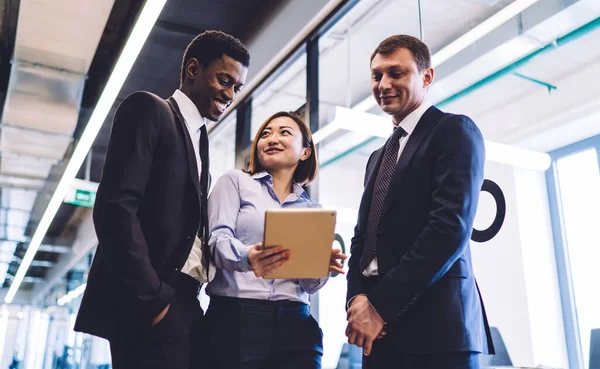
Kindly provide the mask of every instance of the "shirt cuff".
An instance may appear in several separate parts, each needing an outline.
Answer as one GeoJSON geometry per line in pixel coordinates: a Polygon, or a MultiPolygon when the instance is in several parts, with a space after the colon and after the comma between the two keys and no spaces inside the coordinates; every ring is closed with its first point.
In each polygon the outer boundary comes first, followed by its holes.
{"type": "Polygon", "coordinates": [[[346,305],[346,309],[347,311],[350,307],[351,303],[356,297],[361,296],[366,296],[366,294],[358,294],[349,299],[346,305]]]}
{"type": "Polygon", "coordinates": [[[248,256],[250,249],[254,246],[244,246],[244,247],[241,251],[241,263],[242,271],[244,272],[248,272],[252,270],[252,269],[249,263],[248,256]]]}

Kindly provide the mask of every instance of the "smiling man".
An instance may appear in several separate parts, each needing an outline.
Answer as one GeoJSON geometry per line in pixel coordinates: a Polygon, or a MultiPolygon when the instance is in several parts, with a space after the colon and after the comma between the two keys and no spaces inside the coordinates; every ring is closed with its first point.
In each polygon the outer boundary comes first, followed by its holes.
{"type": "Polygon", "coordinates": [[[394,131],[383,147],[373,153],[367,163],[364,193],[360,204],[358,221],[352,241],[348,275],[347,310],[348,326],[346,332],[350,343],[364,348],[363,368],[368,369],[478,369],[478,353],[493,353],[493,346],[481,298],[474,278],[469,243],[483,177],[485,155],[483,138],[478,128],[469,117],[441,112],[428,101],[427,92],[434,79],[429,48],[413,36],[399,35],[383,40],[371,56],[371,86],[373,95],[382,110],[392,117],[394,131]]]}
{"type": "Polygon", "coordinates": [[[208,31],[199,35],[188,45],[183,58],[180,87],[167,101],[149,92],[136,92],[125,99],[116,111],[106,158],[94,210],[94,222],[99,243],[89,275],[87,285],[74,329],[106,338],[110,341],[113,368],[171,368],[184,369],[190,366],[192,348],[202,345],[194,339],[202,331],[199,325],[204,314],[196,297],[202,281],[206,281],[209,253],[206,247],[208,238],[207,197],[209,182],[208,140],[205,119],[217,121],[226,109],[236,98],[246,78],[250,55],[238,39],[219,31],[208,31]],[[193,245],[198,263],[186,263],[193,245]],[[181,272],[182,268],[191,275],[181,272]]]}

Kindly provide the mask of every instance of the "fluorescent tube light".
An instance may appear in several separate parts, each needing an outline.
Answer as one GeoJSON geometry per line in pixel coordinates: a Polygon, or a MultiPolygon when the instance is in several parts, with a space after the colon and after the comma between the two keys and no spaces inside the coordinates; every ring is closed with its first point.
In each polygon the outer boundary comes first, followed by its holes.
{"type": "Polygon", "coordinates": [[[343,107],[335,106],[335,117],[333,121],[323,127],[313,134],[313,142],[316,144],[322,141],[340,129],[348,130],[367,135],[386,138],[392,133],[393,126],[390,118],[343,107]]]}
{"type": "Polygon", "coordinates": [[[442,49],[435,53],[432,57],[432,65],[438,66],[486,35],[488,34],[538,1],[539,0],[516,0],[460,37],[442,49]]]}
{"type": "Polygon", "coordinates": [[[551,158],[549,154],[499,143],[489,141],[485,140],[486,156],[486,160],[489,161],[498,163],[511,165],[517,167],[539,171],[545,171],[551,166],[551,158]]]}
{"type": "MultiPolygon", "coordinates": [[[[313,140],[316,144],[341,129],[355,132],[369,136],[373,136],[387,139],[394,129],[390,118],[337,106],[335,112],[335,117],[333,121],[318,131],[313,134],[313,140]]],[[[487,161],[511,165],[517,167],[539,171],[544,171],[548,169],[551,163],[551,158],[547,153],[539,152],[485,140],[485,144],[487,161]]]]}
{"type": "MultiPolygon", "coordinates": [[[[432,66],[435,68],[486,35],[526,9],[539,0],[516,0],[466,33],[458,38],[442,49],[432,55],[432,66]]],[[[377,105],[376,100],[371,96],[369,96],[353,107],[360,111],[366,111],[377,105]]]]}
{"type": "Polygon", "coordinates": [[[5,298],[5,303],[11,303],[24,278],[27,271],[41,243],[73,180],[86,157],[114,102],[134,63],[165,4],[167,0],[147,0],[104,89],[77,146],[51,199],[41,219],[5,298]]]}

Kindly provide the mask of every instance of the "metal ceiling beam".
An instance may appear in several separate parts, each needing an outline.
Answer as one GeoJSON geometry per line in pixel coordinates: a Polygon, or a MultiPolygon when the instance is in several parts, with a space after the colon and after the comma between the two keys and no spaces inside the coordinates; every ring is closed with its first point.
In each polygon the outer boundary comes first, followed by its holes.
{"type": "Polygon", "coordinates": [[[554,42],[550,43],[528,55],[514,62],[500,70],[482,79],[462,90],[457,92],[443,100],[436,103],[437,107],[442,107],[451,103],[508,74],[512,73],[539,55],[546,53],[571,42],[585,35],[586,35],[600,27],[600,18],[596,18],[596,19],[555,40],[554,42]]]}
{"type": "Polygon", "coordinates": [[[40,192],[43,188],[43,186],[27,185],[17,184],[2,182],[0,180],[0,188],[7,189],[21,189],[25,191],[34,192],[40,192]]]}
{"type": "Polygon", "coordinates": [[[46,244],[42,244],[38,250],[40,252],[48,252],[61,254],[65,254],[70,252],[72,247],[68,246],[50,245],[46,244]]]}
{"type": "MultiPolygon", "coordinates": [[[[40,283],[44,282],[44,279],[39,277],[33,277],[27,276],[23,278],[23,282],[26,283],[40,283]]],[[[14,276],[10,274],[6,274],[6,279],[11,280],[15,277],[14,276]]]]}
{"type": "Polygon", "coordinates": [[[23,159],[28,160],[48,163],[54,165],[60,164],[62,161],[56,159],[38,156],[33,155],[16,153],[4,151],[0,151],[0,157],[4,157],[16,159],[23,159]]]}
{"type": "MultiPolygon", "coordinates": [[[[35,181],[40,181],[45,182],[46,178],[44,177],[35,176],[16,173],[8,173],[4,172],[6,173],[0,173],[0,180],[3,178],[12,178],[28,180],[35,181]]],[[[0,210],[4,209],[0,206],[0,210]]],[[[29,213],[29,211],[26,212],[29,213]]]]}
{"type": "MultiPolygon", "coordinates": [[[[475,60],[496,49],[514,38],[529,33],[533,33],[529,38],[532,43],[538,41],[541,47],[546,44],[545,37],[553,38],[553,32],[560,32],[559,27],[548,27],[541,29],[535,27],[548,20],[575,4],[587,0],[546,0],[544,1],[539,1],[526,10],[520,15],[503,24],[487,35],[478,40],[470,47],[465,49],[453,57],[436,67],[436,85],[444,78],[470,64],[475,60]]],[[[439,50],[431,50],[434,53],[439,50]]]]}
{"type": "Polygon", "coordinates": [[[32,211],[28,209],[17,208],[8,206],[0,206],[0,211],[7,211],[20,212],[28,214],[32,211]]]}
{"type": "Polygon", "coordinates": [[[74,141],[72,135],[63,133],[37,129],[29,127],[23,126],[7,123],[1,123],[0,125],[0,129],[5,128],[7,128],[19,130],[23,131],[28,132],[40,133],[45,135],[56,136],[69,139],[70,141],[74,141]]]}

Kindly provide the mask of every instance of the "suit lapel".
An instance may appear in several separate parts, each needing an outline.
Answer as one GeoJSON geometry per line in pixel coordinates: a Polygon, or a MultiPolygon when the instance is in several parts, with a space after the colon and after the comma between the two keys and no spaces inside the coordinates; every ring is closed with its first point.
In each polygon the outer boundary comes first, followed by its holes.
{"type": "Polygon", "coordinates": [[[408,141],[401,154],[391,180],[382,212],[382,216],[386,213],[390,206],[407,168],[410,163],[413,156],[423,140],[429,133],[437,121],[442,117],[443,113],[433,105],[424,113],[416,126],[414,131],[409,137],[408,141]]]}
{"type": "Polygon", "coordinates": [[[180,129],[182,129],[185,139],[185,143],[187,156],[188,168],[190,176],[195,188],[198,195],[198,199],[202,198],[200,194],[201,192],[200,187],[199,178],[196,155],[195,154],[193,145],[187,128],[185,124],[185,120],[182,115],[175,100],[171,96],[165,101],[170,105],[171,109],[175,116],[180,126],[180,129]]]}

